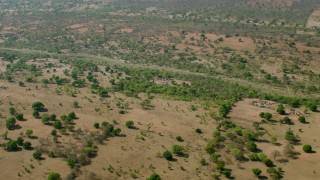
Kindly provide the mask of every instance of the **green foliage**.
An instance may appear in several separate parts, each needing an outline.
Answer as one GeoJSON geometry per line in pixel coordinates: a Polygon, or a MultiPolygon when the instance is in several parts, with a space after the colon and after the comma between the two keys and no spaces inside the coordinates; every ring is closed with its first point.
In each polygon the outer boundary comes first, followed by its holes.
{"type": "Polygon", "coordinates": [[[32,114],[35,118],[39,118],[40,116],[40,115],[39,111],[35,110],[34,110],[32,114]]]}
{"type": "Polygon", "coordinates": [[[16,141],[16,143],[20,146],[22,146],[24,142],[24,139],[22,137],[18,137],[16,141]]]}
{"type": "Polygon", "coordinates": [[[221,174],[225,175],[228,179],[229,177],[230,179],[231,175],[232,170],[230,169],[223,169],[221,172],[221,174]]]}
{"type": "Polygon", "coordinates": [[[315,103],[309,103],[308,106],[311,111],[316,112],[317,110],[317,104],[315,103]]]}
{"type": "Polygon", "coordinates": [[[9,111],[10,115],[14,116],[15,114],[16,116],[17,112],[14,107],[9,107],[9,111]]]}
{"type": "Polygon", "coordinates": [[[265,159],[263,159],[262,162],[268,167],[273,167],[274,165],[272,161],[273,160],[271,160],[267,158],[265,159]]]}
{"type": "Polygon", "coordinates": [[[201,129],[200,128],[196,128],[195,131],[195,132],[199,134],[203,133],[201,129]]]}
{"type": "Polygon", "coordinates": [[[57,156],[55,154],[54,151],[49,151],[48,153],[48,157],[53,158],[57,156]]]}
{"type": "Polygon", "coordinates": [[[226,118],[227,116],[227,115],[231,109],[232,108],[231,105],[227,104],[222,104],[219,108],[219,113],[221,117],[226,118]]]}
{"type": "Polygon", "coordinates": [[[277,110],[277,112],[281,115],[285,115],[286,114],[285,109],[283,105],[284,104],[279,104],[277,110]]]}
{"type": "Polygon", "coordinates": [[[255,142],[251,141],[250,141],[248,142],[247,142],[245,146],[246,146],[246,147],[249,151],[253,152],[257,151],[257,146],[255,142]]]}
{"type": "Polygon", "coordinates": [[[221,155],[216,153],[212,153],[211,155],[210,153],[210,158],[215,162],[217,162],[219,158],[220,156],[221,158],[221,155]]]}
{"type": "Polygon", "coordinates": [[[128,121],[127,121],[125,125],[126,125],[126,127],[131,129],[134,128],[134,122],[130,120],[128,121]]]}
{"type": "Polygon", "coordinates": [[[42,122],[45,124],[49,123],[50,119],[50,116],[47,114],[43,114],[41,117],[42,122]]]}
{"type": "Polygon", "coordinates": [[[99,129],[100,126],[99,123],[95,122],[97,123],[94,123],[94,127],[97,129],[99,129]]]}
{"type": "Polygon", "coordinates": [[[77,161],[75,158],[68,158],[67,160],[67,164],[72,168],[76,165],[77,161]]]}
{"type": "Polygon", "coordinates": [[[271,120],[272,116],[272,114],[267,112],[261,112],[259,115],[260,117],[266,119],[267,120],[271,120]]]}
{"type": "Polygon", "coordinates": [[[33,153],[33,158],[38,160],[42,159],[41,158],[42,153],[39,151],[37,151],[33,153]]]}
{"type": "Polygon", "coordinates": [[[50,134],[53,136],[56,136],[57,134],[57,130],[52,130],[50,134]]]}
{"type": "Polygon", "coordinates": [[[61,129],[62,127],[62,122],[60,121],[56,121],[53,123],[53,127],[57,129],[61,129]]]}
{"type": "Polygon", "coordinates": [[[184,141],[181,136],[176,136],[176,140],[180,142],[183,142],[184,141]]]}
{"type": "Polygon", "coordinates": [[[223,170],[225,166],[225,162],[224,161],[218,160],[216,163],[216,169],[221,171],[222,170],[223,170]]]}
{"type": "Polygon", "coordinates": [[[257,154],[255,153],[251,153],[253,154],[249,154],[249,156],[248,156],[251,161],[259,161],[260,160],[257,154]]]}
{"type": "Polygon", "coordinates": [[[33,134],[33,130],[29,129],[28,130],[27,129],[25,133],[27,137],[29,137],[33,134]]]}
{"type": "Polygon", "coordinates": [[[45,107],[43,103],[41,102],[34,102],[32,105],[33,110],[40,111],[42,111],[44,108],[45,107]]]}
{"type": "Polygon", "coordinates": [[[55,114],[51,114],[50,116],[50,120],[53,121],[57,120],[56,119],[56,115],[55,114]]]}
{"type": "Polygon", "coordinates": [[[153,172],[150,177],[147,178],[147,180],[161,180],[161,178],[157,173],[153,172]]]}
{"type": "Polygon", "coordinates": [[[265,159],[268,159],[266,155],[262,153],[258,153],[257,155],[259,160],[263,162],[265,159]]]}
{"type": "Polygon", "coordinates": [[[200,160],[200,164],[203,166],[207,166],[209,164],[205,161],[207,160],[203,158],[200,160]]]}
{"type": "Polygon", "coordinates": [[[23,148],[26,150],[31,150],[32,148],[32,144],[29,142],[27,141],[23,143],[23,148]]]}
{"type": "Polygon", "coordinates": [[[294,99],[290,101],[289,104],[291,107],[295,108],[299,108],[301,104],[299,100],[298,99],[294,99]]]}
{"type": "Polygon", "coordinates": [[[119,136],[121,132],[121,129],[119,128],[117,128],[113,130],[112,133],[113,136],[119,136]]]}
{"type": "Polygon", "coordinates": [[[254,175],[258,176],[263,172],[258,168],[253,168],[252,171],[254,175]]]}
{"type": "Polygon", "coordinates": [[[232,149],[231,152],[232,155],[236,157],[236,159],[241,160],[243,157],[243,151],[239,149],[232,149]]]}
{"type": "Polygon", "coordinates": [[[10,152],[13,151],[17,151],[18,150],[18,146],[17,142],[13,140],[9,140],[6,144],[5,148],[6,147],[5,149],[10,152]]]}
{"type": "Polygon", "coordinates": [[[9,130],[13,130],[15,127],[16,123],[16,119],[14,118],[8,118],[6,121],[6,126],[9,130]]]}
{"type": "Polygon", "coordinates": [[[76,114],[74,112],[70,112],[68,115],[68,117],[72,119],[76,119],[76,114]]]}
{"type": "Polygon", "coordinates": [[[47,180],[61,180],[62,179],[59,173],[53,172],[49,173],[49,174],[47,178],[47,180]]]}
{"type": "Polygon", "coordinates": [[[307,144],[303,146],[303,151],[307,153],[311,153],[312,151],[312,146],[307,144]]]}
{"type": "Polygon", "coordinates": [[[167,150],[163,152],[163,157],[167,159],[168,160],[172,160],[173,158],[172,153],[169,151],[167,150]]]}
{"type": "Polygon", "coordinates": [[[19,81],[18,85],[21,87],[25,87],[25,84],[21,81],[19,81]]]}
{"type": "Polygon", "coordinates": [[[273,179],[278,180],[282,178],[283,176],[282,177],[283,171],[281,168],[275,168],[271,167],[267,169],[267,173],[269,173],[272,178],[273,179]]]}
{"type": "Polygon", "coordinates": [[[298,137],[294,134],[294,133],[290,128],[286,131],[285,135],[285,139],[289,141],[290,143],[294,143],[299,141],[298,137]]]}
{"type": "Polygon", "coordinates": [[[299,116],[299,119],[298,117],[299,122],[304,123],[306,123],[306,119],[305,116],[299,116]]]}
{"type": "Polygon", "coordinates": [[[293,125],[294,124],[292,120],[288,117],[287,116],[280,120],[281,123],[284,124],[293,125]]]}
{"type": "Polygon", "coordinates": [[[24,117],[22,113],[18,113],[16,116],[16,119],[20,121],[24,120],[24,117]]]}
{"type": "Polygon", "coordinates": [[[183,153],[184,149],[182,146],[177,145],[173,145],[172,148],[172,152],[175,154],[181,155],[183,153]]]}

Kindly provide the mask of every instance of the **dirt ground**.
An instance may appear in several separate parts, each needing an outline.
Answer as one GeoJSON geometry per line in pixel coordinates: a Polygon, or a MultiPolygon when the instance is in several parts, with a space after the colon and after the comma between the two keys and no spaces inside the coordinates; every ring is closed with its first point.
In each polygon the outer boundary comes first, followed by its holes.
{"type": "MultiPolygon", "coordinates": [[[[96,122],[106,121],[110,123],[114,122],[124,136],[111,138],[103,144],[98,146],[98,152],[90,165],[82,167],[79,179],[93,178],[92,172],[101,179],[130,179],[133,171],[141,179],[145,179],[154,171],[158,172],[164,180],[176,177],[183,179],[204,179],[211,174],[210,167],[204,167],[199,163],[200,159],[208,156],[203,147],[207,144],[205,139],[210,137],[215,125],[212,120],[205,115],[206,111],[199,105],[197,111],[191,111],[190,107],[194,102],[173,101],[155,97],[151,103],[156,107],[152,110],[145,110],[139,105],[140,99],[126,97],[121,94],[115,93],[106,99],[102,99],[90,93],[89,88],[82,88],[75,98],[65,93],[58,95],[55,91],[57,86],[52,84],[44,86],[39,83],[25,83],[25,87],[20,87],[15,83],[9,83],[5,81],[0,81],[0,87],[7,87],[0,90],[1,108],[0,135],[6,131],[5,120],[9,117],[8,108],[13,105],[18,112],[23,113],[26,120],[16,122],[21,128],[9,131],[9,139],[15,139],[29,128],[34,131],[33,135],[37,137],[36,139],[23,138],[31,142],[34,148],[45,146],[50,149],[54,147],[51,140],[50,132],[53,128],[42,123],[40,119],[35,119],[32,114],[31,104],[36,101],[42,101],[48,110],[47,114],[55,113],[59,119],[60,115],[70,112],[75,112],[78,118],[75,122],[75,129],[79,128],[86,131],[100,132],[92,126],[96,122]],[[170,162],[160,157],[166,149],[170,150],[175,143],[185,147],[189,157],[175,157],[176,161],[170,162]],[[126,114],[120,114],[116,102],[120,97],[130,104],[126,114]],[[128,129],[124,123],[129,120],[133,120],[137,129],[128,129]],[[71,106],[74,101],[79,102],[80,108],[76,109],[71,106]],[[174,137],[181,136],[185,141],[179,143],[174,137]],[[201,128],[204,133],[200,134],[195,133],[195,128],[201,128]],[[112,107],[106,107],[106,103],[112,107]],[[43,144],[44,140],[49,144],[43,144]]],[[[53,171],[58,172],[65,178],[71,171],[66,162],[63,158],[50,158],[43,154],[44,160],[38,161],[32,158],[33,151],[22,150],[17,152],[8,152],[0,148],[0,162],[7,165],[6,173],[0,173],[0,179],[7,177],[14,179],[45,179],[47,174],[53,171]]],[[[61,66],[53,60],[48,60],[57,65],[56,72],[46,73],[47,69],[43,69],[43,78],[49,78],[54,74],[64,78],[63,70],[71,67],[61,66]]],[[[62,148],[75,141],[70,137],[61,135],[59,139],[62,148]]],[[[102,76],[98,79],[103,80],[102,76]]]]}
{"type": "Polygon", "coordinates": [[[320,8],[319,8],[315,10],[308,19],[307,24],[306,22],[306,27],[309,28],[316,27],[320,27],[320,8]]]}
{"type": "MultiPolygon", "coordinates": [[[[300,154],[297,159],[291,159],[286,163],[275,162],[276,164],[284,170],[284,179],[297,179],[301,180],[306,179],[318,179],[320,166],[317,162],[320,160],[319,156],[317,155],[320,151],[320,146],[318,142],[320,141],[319,131],[320,125],[319,120],[320,116],[318,112],[314,113],[308,112],[306,115],[304,112],[304,107],[295,109],[295,112],[301,113],[306,117],[308,124],[303,124],[298,121],[298,116],[293,114],[293,113],[286,115],[294,121],[294,125],[280,125],[279,123],[269,124],[264,124],[263,126],[268,132],[270,134],[278,138],[278,145],[274,145],[269,142],[271,138],[266,135],[262,137],[269,141],[258,143],[258,148],[262,149],[270,158],[272,151],[278,150],[282,153],[284,146],[289,143],[284,139],[285,132],[290,128],[301,138],[301,143],[295,146],[295,150],[300,154]],[[308,154],[303,152],[302,147],[305,144],[309,144],[314,148],[315,153],[308,154]]],[[[266,108],[253,105],[253,101],[258,102],[261,100],[255,99],[246,99],[237,103],[230,114],[230,118],[235,122],[245,127],[252,127],[252,122],[258,122],[262,119],[258,115],[262,112],[268,112],[273,114],[273,119],[278,120],[284,117],[276,113],[276,109],[278,104],[270,101],[266,101],[270,103],[270,107],[266,108]]],[[[291,108],[286,106],[286,112],[291,112],[291,108]]],[[[246,165],[243,166],[247,167],[246,165]]]]}

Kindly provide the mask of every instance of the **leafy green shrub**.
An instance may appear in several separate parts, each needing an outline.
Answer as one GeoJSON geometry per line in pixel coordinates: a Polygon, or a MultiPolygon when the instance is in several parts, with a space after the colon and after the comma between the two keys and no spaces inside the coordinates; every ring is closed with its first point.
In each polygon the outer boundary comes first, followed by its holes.
{"type": "Polygon", "coordinates": [[[231,152],[231,154],[235,156],[237,158],[235,159],[241,160],[243,157],[243,151],[239,149],[232,149],[231,152]]]}
{"type": "Polygon", "coordinates": [[[16,143],[20,146],[22,146],[24,141],[25,140],[21,137],[18,137],[16,141],[16,143]]]}
{"type": "Polygon", "coordinates": [[[119,136],[121,132],[121,129],[119,128],[117,128],[113,130],[112,133],[113,136],[119,136]]]}
{"type": "Polygon", "coordinates": [[[304,123],[306,123],[306,119],[305,116],[299,116],[299,119],[298,117],[299,122],[304,123]]]}
{"type": "Polygon", "coordinates": [[[262,162],[268,167],[273,167],[274,165],[272,161],[273,160],[268,159],[267,157],[265,160],[264,158],[262,162]]]}
{"type": "Polygon", "coordinates": [[[255,153],[253,153],[248,156],[251,161],[259,161],[260,160],[257,154],[255,153]]]}
{"type": "Polygon", "coordinates": [[[173,158],[172,153],[169,151],[167,150],[163,152],[163,157],[167,159],[168,160],[172,160],[173,158]]]}
{"type": "Polygon", "coordinates": [[[225,162],[220,160],[218,160],[216,164],[217,171],[218,170],[223,170],[225,166],[225,162]]]}
{"type": "Polygon", "coordinates": [[[10,152],[13,151],[17,151],[18,150],[18,146],[17,142],[13,140],[9,140],[6,145],[6,148],[5,149],[10,152]]]}
{"type": "Polygon", "coordinates": [[[53,136],[56,136],[57,134],[57,130],[53,129],[55,130],[52,130],[50,134],[53,136]]]}
{"type": "Polygon", "coordinates": [[[259,160],[263,162],[263,160],[267,159],[267,156],[266,155],[262,153],[258,153],[257,155],[259,160]]]}
{"type": "Polygon", "coordinates": [[[309,103],[311,104],[308,104],[309,109],[314,112],[318,111],[317,110],[317,104],[313,103],[309,103]]]}
{"type": "Polygon", "coordinates": [[[43,114],[41,117],[42,122],[45,124],[49,123],[50,119],[50,116],[47,114],[43,114]]]}
{"type": "Polygon", "coordinates": [[[250,141],[248,142],[247,142],[245,146],[246,146],[246,147],[249,151],[253,152],[257,151],[257,146],[255,142],[251,141],[250,141]]]}
{"type": "Polygon", "coordinates": [[[6,121],[6,126],[9,130],[13,130],[15,127],[16,123],[16,119],[14,118],[8,118],[6,121]]]}
{"type": "Polygon", "coordinates": [[[56,121],[53,123],[53,127],[57,129],[61,129],[62,127],[62,122],[60,121],[56,121]]]}
{"type": "Polygon", "coordinates": [[[253,168],[252,171],[254,175],[258,176],[263,172],[258,168],[253,168]]]}
{"type": "Polygon", "coordinates": [[[180,142],[183,142],[184,141],[181,136],[176,136],[176,140],[180,142]]]}
{"type": "Polygon", "coordinates": [[[217,154],[218,153],[214,153],[210,155],[210,158],[214,161],[212,162],[217,162],[219,158],[221,155],[217,154]]]}
{"type": "Polygon", "coordinates": [[[16,115],[16,119],[20,121],[24,120],[24,117],[22,113],[20,113],[16,115]]]}
{"type": "Polygon", "coordinates": [[[27,150],[31,150],[31,146],[32,146],[30,142],[27,141],[23,143],[23,148],[27,150]]]}
{"type": "Polygon", "coordinates": [[[285,117],[279,121],[283,124],[293,125],[294,124],[292,120],[288,117],[285,117]]]}
{"type": "Polygon", "coordinates": [[[20,82],[18,83],[20,87],[25,87],[25,85],[22,81],[18,81],[20,82]]]}
{"type": "Polygon", "coordinates": [[[203,166],[207,166],[209,164],[205,161],[207,160],[203,158],[200,160],[200,164],[203,166]]]}
{"type": "Polygon", "coordinates": [[[77,161],[76,159],[72,158],[68,158],[67,160],[67,164],[72,168],[76,165],[77,161]]]}
{"type": "Polygon", "coordinates": [[[182,154],[184,149],[183,148],[182,146],[177,145],[173,145],[172,147],[172,151],[174,154],[178,154],[178,155],[182,154]]]}
{"type": "Polygon", "coordinates": [[[49,151],[48,153],[48,157],[53,158],[56,156],[54,152],[55,151],[49,151]]]}
{"type": "Polygon", "coordinates": [[[28,130],[27,129],[25,133],[28,138],[31,138],[29,137],[33,134],[33,130],[29,129],[28,130]]]}
{"type": "Polygon", "coordinates": [[[37,151],[33,153],[34,160],[35,159],[40,160],[41,158],[42,153],[39,151],[37,151]]]}
{"type": "Polygon", "coordinates": [[[49,173],[49,174],[47,178],[47,180],[61,180],[62,179],[59,173],[53,172],[49,173]]]}
{"type": "Polygon", "coordinates": [[[17,112],[14,107],[9,107],[9,111],[10,115],[14,116],[15,114],[16,116],[17,112]]]}
{"type": "Polygon", "coordinates": [[[285,139],[289,141],[290,143],[294,143],[299,141],[298,137],[297,137],[291,129],[288,129],[285,134],[285,139]]]}
{"type": "Polygon", "coordinates": [[[68,117],[72,119],[76,119],[76,114],[74,112],[70,112],[68,115],[68,117]]]}
{"type": "Polygon", "coordinates": [[[232,170],[230,169],[223,169],[221,172],[221,174],[225,175],[228,179],[229,177],[230,179],[231,175],[232,170]]]}
{"type": "Polygon", "coordinates": [[[50,116],[50,120],[53,121],[57,120],[56,119],[56,115],[55,114],[51,114],[50,116]]]}
{"type": "Polygon", "coordinates": [[[196,128],[195,131],[195,132],[199,134],[203,133],[201,129],[200,128],[196,128]]]}
{"type": "Polygon", "coordinates": [[[147,180],[161,180],[161,178],[157,173],[153,172],[150,177],[147,178],[147,180]]]}
{"type": "Polygon", "coordinates": [[[284,106],[281,104],[279,104],[277,110],[277,112],[281,115],[285,115],[286,114],[284,106]]]}
{"type": "Polygon", "coordinates": [[[133,129],[134,127],[134,122],[130,120],[128,121],[127,121],[125,125],[126,125],[127,128],[133,129]]]}
{"type": "Polygon", "coordinates": [[[43,103],[41,102],[34,102],[32,105],[33,110],[40,111],[42,111],[44,108],[45,107],[43,103]]]}
{"type": "Polygon", "coordinates": [[[303,151],[307,153],[311,153],[312,151],[312,146],[307,144],[303,146],[303,151]]]}
{"type": "Polygon", "coordinates": [[[35,118],[39,118],[40,116],[39,112],[36,110],[34,110],[32,114],[35,118]]]}
{"type": "Polygon", "coordinates": [[[272,114],[267,112],[261,112],[259,115],[260,117],[266,119],[266,120],[270,120],[272,118],[272,114]]]}
{"type": "Polygon", "coordinates": [[[97,123],[94,123],[94,127],[97,129],[99,129],[100,126],[99,123],[95,122],[97,123]]]}

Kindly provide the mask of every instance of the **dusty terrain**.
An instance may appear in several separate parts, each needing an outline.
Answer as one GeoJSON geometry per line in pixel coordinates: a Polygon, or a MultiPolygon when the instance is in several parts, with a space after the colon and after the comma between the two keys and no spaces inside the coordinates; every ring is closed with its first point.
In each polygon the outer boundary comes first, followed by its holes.
{"type": "MultiPolygon", "coordinates": [[[[15,139],[29,128],[34,131],[35,139],[30,139],[24,136],[26,140],[30,141],[34,148],[44,147],[49,149],[56,146],[51,139],[50,133],[52,127],[44,125],[39,119],[35,119],[32,115],[31,104],[35,101],[42,101],[48,110],[48,114],[55,113],[58,117],[69,112],[75,112],[78,118],[75,122],[75,129],[81,129],[87,132],[91,131],[98,132],[92,125],[96,122],[106,121],[110,123],[116,123],[121,128],[123,136],[111,138],[106,142],[98,146],[97,156],[92,160],[91,164],[82,168],[79,179],[87,179],[92,176],[103,179],[129,179],[133,171],[141,179],[147,178],[154,170],[160,173],[165,180],[174,177],[180,177],[184,179],[193,179],[207,176],[210,174],[207,167],[203,167],[198,163],[206,154],[202,147],[206,145],[205,138],[210,138],[210,132],[215,126],[209,118],[199,118],[206,112],[200,108],[194,112],[190,110],[191,102],[166,100],[159,98],[154,98],[151,103],[156,107],[152,110],[144,110],[139,106],[140,99],[129,98],[117,93],[106,99],[102,99],[89,93],[89,89],[83,87],[75,98],[63,93],[59,95],[55,93],[56,85],[43,85],[36,83],[26,83],[24,87],[20,87],[16,84],[0,81],[0,87],[7,87],[1,90],[1,110],[2,114],[0,126],[1,135],[6,131],[5,120],[10,116],[7,109],[13,105],[17,111],[24,114],[25,121],[18,121],[20,128],[9,132],[9,139],[15,139]],[[170,150],[173,144],[178,144],[184,146],[189,154],[189,158],[177,157],[175,162],[169,162],[159,156],[166,149],[170,150]],[[118,113],[116,102],[119,97],[129,103],[128,113],[122,115],[118,113]],[[125,127],[125,123],[128,119],[134,121],[136,129],[129,129],[125,127]],[[71,106],[74,101],[78,101],[80,108],[75,109],[71,106]],[[206,133],[202,134],[195,133],[195,128],[200,128],[206,133]],[[174,137],[181,136],[185,142],[178,142],[174,137]],[[107,103],[111,108],[106,108],[107,103]]],[[[7,173],[1,173],[0,180],[10,174],[13,179],[43,179],[51,172],[59,172],[63,178],[70,174],[70,169],[62,158],[53,158],[43,155],[44,160],[38,161],[32,158],[32,151],[23,150],[16,152],[7,152],[1,148],[1,164],[7,164],[7,173]],[[26,172],[25,166],[31,171],[26,172]],[[16,173],[12,177],[12,172],[16,173]]],[[[78,142],[71,137],[61,135],[59,147],[67,147],[78,142]]],[[[63,76],[62,70],[69,68],[61,65],[54,73],[47,74],[43,69],[44,77],[49,77],[53,74],[63,76]]],[[[58,62],[49,60],[54,63],[58,62]]],[[[40,65],[41,63],[33,62],[40,65]]]]}
{"type": "MultiPolygon", "coordinates": [[[[299,153],[297,159],[291,159],[285,163],[275,162],[285,171],[285,175],[284,179],[318,179],[320,166],[317,162],[320,160],[317,154],[320,150],[319,142],[320,140],[318,134],[320,126],[319,121],[320,116],[318,112],[314,113],[309,112],[304,114],[304,108],[298,108],[291,111],[292,108],[288,107],[286,109],[287,112],[294,112],[300,113],[306,117],[308,124],[303,124],[298,121],[298,116],[292,113],[289,113],[287,116],[293,120],[294,125],[281,125],[278,123],[270,124],[266,124],[261,127],[266,129],[271,136],[277,136],[279,145],[273,145],[270,141],[270,136],[266,135],[262,137],[268,141],[258,143],[258,148],[262,149],[269,157],[274,150],[278,150],[282,153],[284,146],[289,143],[284,139],[285,132],[290,128],[295,132],[296,132],[301,139],[301,144],[295,146],[295,150],[299,153]],[[303,152],[302,147],[303,144],[308,144],[312,145],[316,153],[308,154],[303,152]]],[[[276,113],[277,103],[270,101],[265,101],[271,104],[267,108],[253,105],[253,102],[259,102],[262,100],[256,99],[246,99],[243,101],[241,101],[235,104],[235,106],[230,114],[230,118],[235,122],[245,127],[252,127],[252,122],[258,122],[262,119],[258,116],[262,112],[268,112],[273,114],[273,119],[278,120],[284,117],[276,113]]],[[[281,159],[281,157],[276,158],[281,159]]],[[[284,157],[283,153],[282,157],[284,157]]]]}

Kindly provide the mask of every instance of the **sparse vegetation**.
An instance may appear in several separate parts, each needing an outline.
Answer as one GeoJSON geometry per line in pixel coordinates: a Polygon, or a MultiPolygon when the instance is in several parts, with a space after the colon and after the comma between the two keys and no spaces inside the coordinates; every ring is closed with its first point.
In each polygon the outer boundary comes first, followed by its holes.
{"type": "Polygon", "coordinates": [[[1,180],[12,174],[21,179],[36,179],[40,177],[50,179],[121,179],[162,179],[155,171],[160,172],[166,179],[236,179],[254,176],[259,179],[290,179],[297,177],[317,179],[319,167],[310,144],[320,142],[317,129],[320,86],[319,65],[320,40],[318,0],[299,1],[219,0],[212,1],[196,0],[174,1],[130,1],[126,0],[102,1],[58,1],[2,0],[0,8],[0,65],[0,118],[5,121],[0,126],[2,140],[0,145],[5,151],[1,154],[0,163],[18,171],[16,172],[3,171],[0,175],[1,180]],[[310,155],[300,154],[302,150],[310,155]],[[70,173],[64,170],[69,166],[70,173]],[[59,169],[60,173],[50,171],[59,169]]]}

